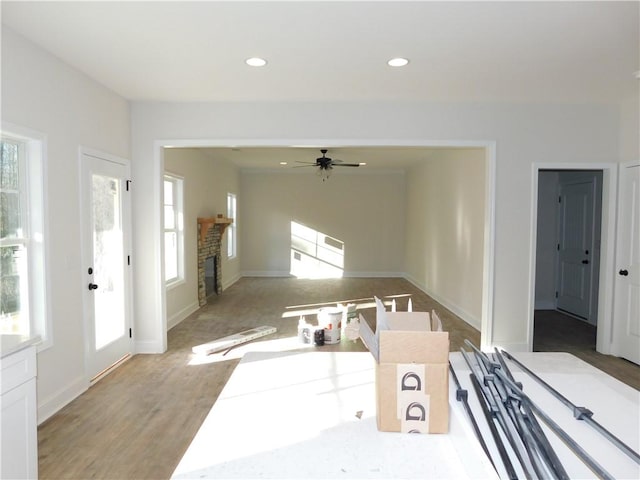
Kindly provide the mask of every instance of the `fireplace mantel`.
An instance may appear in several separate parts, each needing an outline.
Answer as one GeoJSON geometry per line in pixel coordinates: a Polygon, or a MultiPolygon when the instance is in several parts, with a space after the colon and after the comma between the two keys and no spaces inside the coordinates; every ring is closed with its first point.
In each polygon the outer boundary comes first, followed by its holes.
{"type": "Polygon", "coordinates": [[[203,242],[208,232],[211,227],[215,225],[219,225],[221,237],[226,228],[233,222],[233,218],[221,217],[198,217],[197,220],[198,224],[200,227],[200,238],[203,242]]]}

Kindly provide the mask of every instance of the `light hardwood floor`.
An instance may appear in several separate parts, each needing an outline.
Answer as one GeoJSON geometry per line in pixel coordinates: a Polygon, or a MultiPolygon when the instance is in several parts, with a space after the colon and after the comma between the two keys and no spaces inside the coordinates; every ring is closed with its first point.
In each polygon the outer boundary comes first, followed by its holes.
{"type": "MultiPolygon", "coordinates": [[[[384,297],[398,295],[398,310],[406,310],[407,295],[411,295],[414,311],[437,311],[442,318],[445,329],[450,332],[451,350],[458,351],[466,338],[479,346],[481,334],[403,279],[365,279],[299,280],[291,278],[243,278],[184,321],[168,332],[168,352],[157,355],[137,355],[95,385],[39,427],[39,478],[59,479],[64,478],[162,479],[170,476],[239,360],[236,355],[215,354],[209,363],[198,362],[191,352],[192,346],[260,325],[272,325],[279,331],[258,341],[282,341],[297,334],[298,310],[353,300],[363,304],[374,295],[384,297]]],[[[360,342],[355,343],[343,340],[339,345],[320,347],[326,350],[364,350],[360,342]]],[[[374,325],[375,309],[369,308],[361,311],[374,325]]]]}

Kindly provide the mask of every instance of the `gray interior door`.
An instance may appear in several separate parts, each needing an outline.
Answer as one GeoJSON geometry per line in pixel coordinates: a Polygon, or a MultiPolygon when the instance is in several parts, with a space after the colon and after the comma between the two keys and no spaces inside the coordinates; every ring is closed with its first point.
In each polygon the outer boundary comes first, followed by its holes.
{"type": "Polygon", "coordinates": [[[589,321],[592,312],[590,308],[593,276],[594,237],[595,184],[593,180],[571,183],[561,183],[559,199],[559,254],[557,284],[557,308],[589,321]]]}

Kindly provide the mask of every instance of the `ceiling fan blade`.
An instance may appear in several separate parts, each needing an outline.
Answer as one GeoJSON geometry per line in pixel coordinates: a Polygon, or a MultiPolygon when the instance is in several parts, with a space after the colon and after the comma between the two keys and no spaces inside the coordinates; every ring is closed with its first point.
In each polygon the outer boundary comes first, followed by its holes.
{"type": "Polygon", "coordinates": [[[306,164],[304,165],[298,165],[291,167],[294,168],[298,168],[311,167],[315,167],[318,165],[314,164],[306,164]]]}
{"type": "Polygon", "coordinates": [[[337,164],[334,164],[334,166],[339,167],[359,167],[360,165],[361,164],[349,163],[341,163],[337,164]]]}

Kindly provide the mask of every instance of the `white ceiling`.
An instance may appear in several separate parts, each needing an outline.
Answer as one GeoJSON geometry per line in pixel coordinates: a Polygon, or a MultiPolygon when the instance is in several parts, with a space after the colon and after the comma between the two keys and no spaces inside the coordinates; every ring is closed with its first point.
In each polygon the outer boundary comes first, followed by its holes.
{"type": "MultiPolygon", "coordinates": [[[[454,101],[535,102],[617,102],[632,95],[640,86],[635,74],[640,68],[640,2],[544,2],[298,1],[101,2],[1,1],[2,23],[131,101],[291,101],[454,101]],[[396,55],[410,58],[408,67],[390,68],[385,62],[396,55]],[[269,60],[264,68],[249,68],[243,60],[256,55],[269,60]]],[[[244,167],[258,165],[249,157],[284,156],[292,151],[217,151],[217,155],[247,155],[234,161],[244,167]]],[[[370,160],[375,156],[388,157],[391,152],[366,150],[356,159],[355,152],[333,151],[334,158],[383,166],[385,161],[370,160]]],[[[396,152],[397,156],[407,154],[393,166],[423,158],[427,151],[396,152]]],[[[308,154],[312,161],[318,156],[315,151],[308,154]]]]}
{"type": "Polygon", "coordinates": [[[288,1],[111,2],[1,1],[3,23],[129,100],[168,101],[337,101],[421,100],[454,101],[613,101],[639,87],[633,72],[640,70],[639,24],[640,2],[512,2],[288,1]],[[393,56],[405,56],[412,62],[405,68],[390,68],[385,62],[393,56]],[[258,55],[270,61],[266,67],[255,69],[244,64],[244,59],[258,55]]]}

